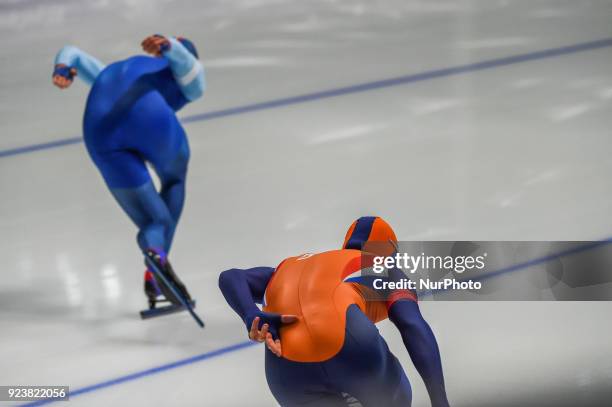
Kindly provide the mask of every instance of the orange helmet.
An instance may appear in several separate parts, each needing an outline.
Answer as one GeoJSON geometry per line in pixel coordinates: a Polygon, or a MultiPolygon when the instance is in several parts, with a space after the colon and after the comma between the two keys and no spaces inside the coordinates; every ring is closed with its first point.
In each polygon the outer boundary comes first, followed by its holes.
{"type": "Polygon", "coordinates": [[[350,226],[346,234],[342,248],[349,249],[362,250],[365,242],[379,242],[384,243],[385,248],[385,252],[393,253],[397,242],[397,238],[392,228],[386,221],[379,217],[365,216],[358,219],[350,226]]]}

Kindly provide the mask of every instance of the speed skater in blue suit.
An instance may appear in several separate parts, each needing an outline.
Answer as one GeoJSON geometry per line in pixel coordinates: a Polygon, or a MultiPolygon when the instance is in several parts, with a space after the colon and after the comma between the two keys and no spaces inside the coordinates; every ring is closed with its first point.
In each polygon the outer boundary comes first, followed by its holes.
{"type": "MultiPolygon", "coordinates": [[[[187,137],[175,113],[184,106],[201,97],[205,88],[204,68],[198,59],[196,47],[190,40],[180,37],[167,37],[157,34],[145,38],[140,45],[149,56],[139,55],[115,62],[106,66],[94,57],[73,46],[65,46],[56,54],[52,82],[61,89],[69,88],[76,75],[91,87],[86,104],[83,122],[84,141],[89,155],[99,170],[110,192],[124,211],[138,228],[137,241],[142,252],[152,257],[175,286],[189,300],[189,294],[170,266],[168,256],[185,201],[185,185],[190,152],[187,137]],[[153,183],[147,164],[154,170],[160,181],[159,192],[153,183]]],[[[145,272],[145,292],[152,307],[159,299],[177,300],[172,292],[158,282],[148,268],[145,272]]]]}
{"type": "MultiPolygon", "coordinates": [[[[226,270],[220,274],[219,286],[228,303],[244,322],[250,339],[266,343],[265,374],[271,392],[281,406],[337,406],[356,405],[357,400],[363,407],[378,406],[409,407],[413,399],[410,383],[400,363],[390,350],[374,324],[387,318],[397,327],[409,354],[427,389],[433,407],[448,407],[440,353],[434,333],[420,312],[415,292],[407,290],[376,291],[372,283],[372,276],[362,272],[370,267],[372,255],[390,255],[396,251],[397,239],[391,227],[380,217],[360,217],[351,225],[340,250],[304,254],[283,260],[276,268],[260,267],[226,270]]],[[[384,278],[396,283],[405,276],[400,270],[390,269],[384,278]]]]}

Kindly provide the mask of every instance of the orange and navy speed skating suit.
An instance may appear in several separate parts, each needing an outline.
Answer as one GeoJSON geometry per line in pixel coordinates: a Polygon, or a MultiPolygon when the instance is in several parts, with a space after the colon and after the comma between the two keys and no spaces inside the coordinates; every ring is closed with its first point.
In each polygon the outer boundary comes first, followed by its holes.
{"type": "MultiPolygon", "coordinates": [[[[409,326],[421,317],[416,304],[416,294],[410,291],[378,292],[360,276],[368,261],[360,249],[365,241],[396,241],[395,234],[381,218],[365,217],[355,222],[348,232],[342,249],[315,254],[306,254],[286,259],[275,269],[261,267],[245,270],[234,269],[223,272],[220,278],[220,286],[227,300],[249,327],[256,316],[269,323],[273,335],[281,339],[283,357],[278,357],[266,349],[266,377],[273,395],[282,406],[345,406],[355,399],[365,406],[409,406],[411,402],[411,387],[402,367],[390,350],[374,324],[388,317],[402,330],[402,324],[409,326]],[[278,320],[280,314],[298,316],[298,321],[281,326],[278,320]],[[255,302],[264,304],[263,311],[255,306],[255,302]]],[[[424,364],[431,364],[419,370],[424,377],[435,406],[447,406],[437,344],[424,320],[423,332],[411,337],[408,328],[402,335],[414,360],[420,351],[424,364]],[[413,350],[415,339],[429,344],[435,349],[413,350]]]]}

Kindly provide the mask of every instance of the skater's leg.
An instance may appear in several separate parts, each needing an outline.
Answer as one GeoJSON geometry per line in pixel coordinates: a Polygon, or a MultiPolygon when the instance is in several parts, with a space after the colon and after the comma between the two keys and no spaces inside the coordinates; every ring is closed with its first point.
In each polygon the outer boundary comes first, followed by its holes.
{"type": "Polygon", "coordinates": [[[147,161],[151,163],[160,180],[161,186],[159,194],[169,211],[173,224],[168,228],[166,238],[167,246],[163,248],[167,253],[170,249],[176,228],[183,209],[185,198],[185,184],[190,153],[188,142],[184,130],[174,115],[168,115],[164,120],[158,119],[165,124],[147,133],[146,143],[137,138],[132,148],[137,149],[147,161]]]}
{"type": "MultiPolygon", "coordinates": [[[[118,188],[110,189],[113,195],[125,211],[134,221],[140,229],[137,236],[138,243],[142,251],[146,253],[152,253],[159,270],[164,273],[165,278],[188,300],[191,298],[185,286],[177,276],[168,260],[165,248],[169,247],[168,236],[175,224],[168,210],[151,181],[139,187],[133,188],[118,188]]],[[[145,276],[145,289],[147,293],[147,280],[150,284],[149,291],[157,293],[161,291],[166,298],[174,303],[180,302],[171,290],[147,272],[145,276]]]]}
{"type": "Polygon", "coordinates": [[[185,196],[185,184],[190,156],[190,149],[186,138],[182,136],[182,140],[181,146],[173,157],[168,157],[168,161],[159,166],[156,166],[156,170],[160,178],[161,184],[161,196],[168,208],[173,218],[177,223],[180,218],[183,208],[185,196]]]}
{"type": "Polygon", "coordinates": [[[163,250],[168,246],[167,237],[170,231],[174,226],[174,222],[165,203],[157,193],[143,158],[135,152],[128,150],[118,150],[95,154],[95,161],[110,191],[117,202],[139,229],[137,240],[141,250],[151,249],[163,250]]]}
{"type": "Polygon", "coordinates": [[[188,144],[185,137],[184,142],[175,157],[164,167],[157,170],[161,183],[161,187],[160,196],[165,203],[174,222],[173,227],[169,229],[167,238],[168,246],[165,250],[169,251],[173,240],[174,234],[184,207],[187,170],[190,153],[188,144]]]}
{"type": "Polygon", "coordinates": [[[325,362],[325,368],[336,389],[349,394],[357,399],[364,407],[375,406],[411,406],[412,394],[410,384],[400,363],[390,351],[386,343],[375,326],[361,311],[355,304],[347,309],[345,342],[341,351],[333,358],[325,362]]]}
{"type": "Polygon", "coordinates": [[[159,195],[152,182],[150,180],[139,187],[131,188],[111,188],[111,192],[119,204],[138,227],[139,231],[137,237],[138,244],[142,251],[149,249],[153,249],[165,252],[169,245],[168,238],[169,233],[174,227],[174,221],[171,216],[165,203],[159,195]]]}
{"type": "Polygon", "coordinates": [[[348,405],[341,393],[331,390],[328,386],[329,381],[325,371],[320,363],[304,363],[291,361],[284,358],[279,358],[266,348],[265,353],[265,367],[266,377],[270,390],[281,407],[339,407],[348,405]]]}

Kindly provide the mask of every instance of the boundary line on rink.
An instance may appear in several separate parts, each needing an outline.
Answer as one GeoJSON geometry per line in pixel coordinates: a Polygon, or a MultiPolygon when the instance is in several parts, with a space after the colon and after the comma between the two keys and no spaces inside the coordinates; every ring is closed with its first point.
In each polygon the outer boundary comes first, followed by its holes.
{"type": "MultiPolygon", "coordinates": [[[[73,391],[69,391],[69,402],[73,397],[92,392],[120,384],[136,380],[163,372],[217,357],[259,344],[257,342],[249,341],[245,341],[201,354],[186,358],[173,362],[122,376],[95,384],[79,388],[73,391]]],[[[65,400],[46,399],[19,405],[22,407],[32,407],[45,405],[56,402],[61,402],[65,400]]]]}
{"type": "MultiPolygon", "coordinates": [[[[69,399],[84,394],[90,393],[120,384],[137,380],[149,376],[161,373],[188,365],[217,357],[260,344],[249,340],[231,345],[179,360],[129,374],[80,388],[69,392],[69,399]]],[[[500,269],[482,277],[482,279],[493,278],[513,272],[527,269],[535,265],[541,264],[556,258],[570,256],[611,244],[612,244],[612,237],[599,240],[586,242],[582,245],[569,249],[537,258],[500,269]]],[[[18,405],[20,407],[29,407],[42,406],[63,400],[47,399],[18,405]]],[[[419,297],[426,297],[432,295],[433,291],[423,291],[419,293],[419,297]]],[[[433,290],[436,291],[445,291],[443,290],[433,290]]]]}
{"type": "MultiPolygon", "coordinates": [[[[469,64],[433,70],[375,81],[367,82],[315,92],[233,107],[187,116],[181,119],[182,123],[187,123],[211,120],[231,116],[303,103],[340,96],[353,94],[441,78],[472,72],[507,66],[521,63],[550,58],[603,48],[612,47],[612,37],[565,46],[492,59],[469,64]]],[[[67,146],[83,142],[82,137],[71,137],[48,142],[28,145],[10,149],[0,150],[0,158],[2,158],[67,146]]]]}

